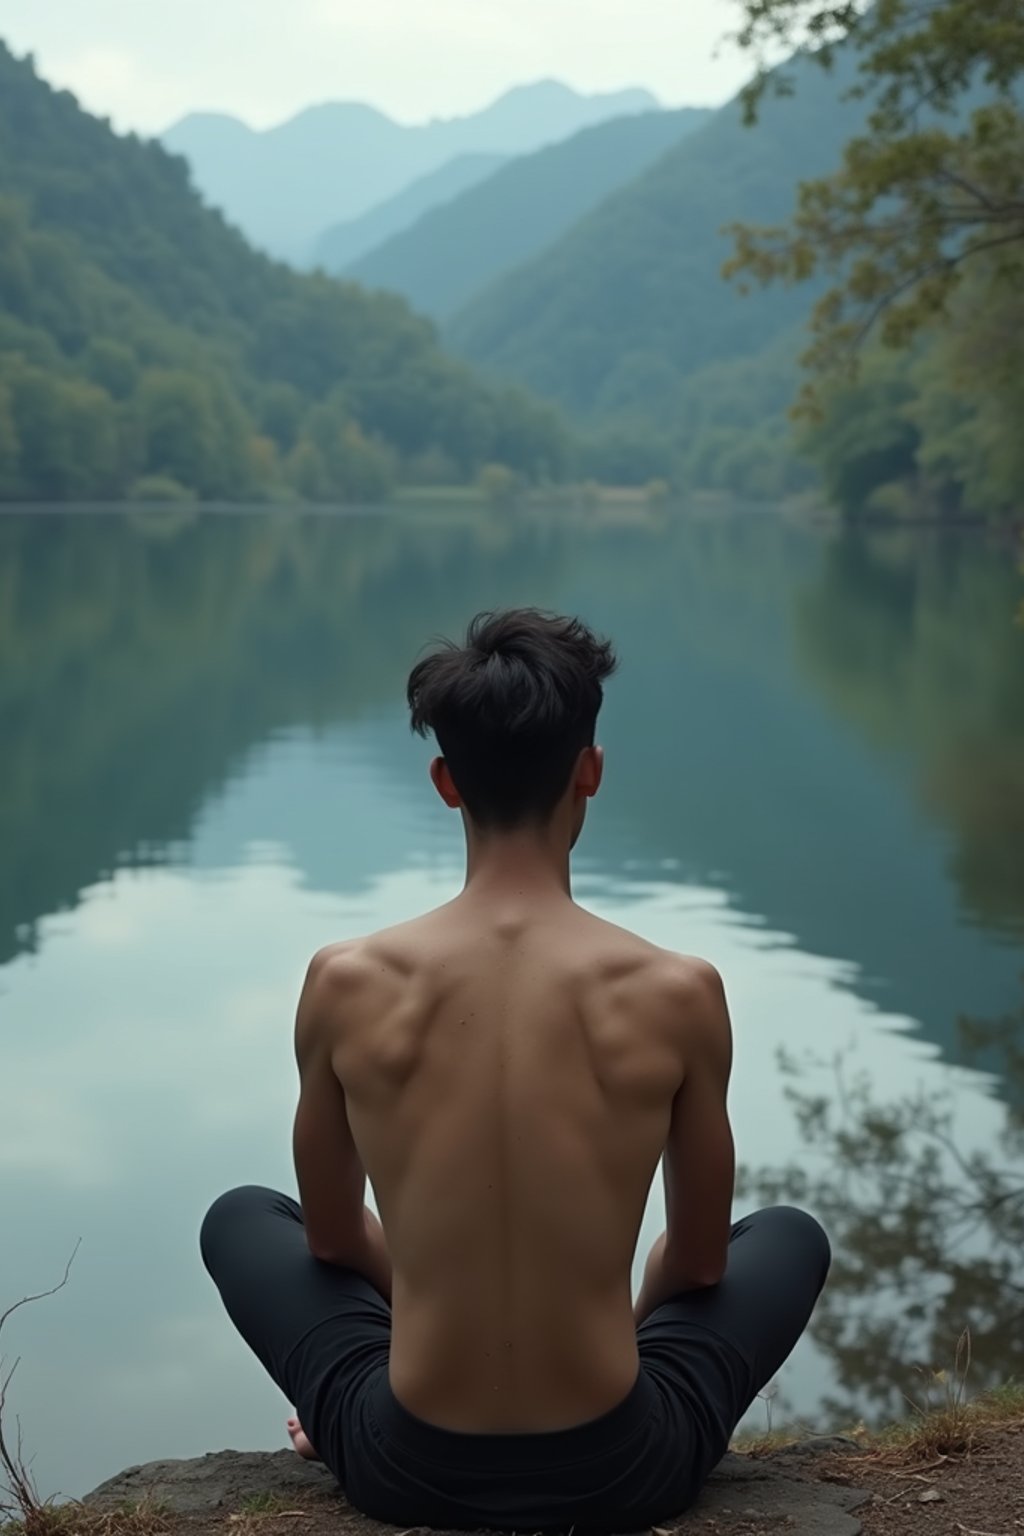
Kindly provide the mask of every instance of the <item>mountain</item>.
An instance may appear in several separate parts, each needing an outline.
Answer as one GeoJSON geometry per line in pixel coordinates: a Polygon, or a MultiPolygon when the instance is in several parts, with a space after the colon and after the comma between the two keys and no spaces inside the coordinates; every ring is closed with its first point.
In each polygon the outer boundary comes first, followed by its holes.
{"type": "Polygon", "coordinates": [[[745,128],[737,98],[639,177],[609,197],[540,255],[492,284],[455,316],[446,334],[459,353],[492,371],[522,382],[585,418],[600,419],[638,410],[665,424],[674,420],[676,394],[682,380],[712,362],[753,355],[807,317],[813,292],[808,284],[742,296],[721,278],[721,267],[732,249],[724,228],[732,222],[774,223],[789,216],[799,180],[825,173],[839,164],[843,145],[865,120],[867,103],[842,99],[852,62],[841,57],[830,75],[805,58],[791,68],[796,88],[793,97],[765,99],[757,126],[745,128]]]}
{"type": "Polygon", "coordinates": [[[419,178],[398,194],[377,205],[359,218],[343,222],[326,231],[316,243],[313,253],[313,263],[329,272],[340,274],[353,262],[414,224],[430,209],[449,202],[491,175],[508,160],[504,155],[478,153],[461,155],[446,163],[439,169],[419,178]]]}
{"type": "Polygon", "coordinates": [[[573,137],[517,159],[452,201],[425,214],[417,223],[348,267],[348,274],[366,285],[402,293],[416,310],[444,320],[494,279],[543,250],[618,187],[628,183],[712,115],[708,110],[685,109],[618,118],[581,131],[573,137]]]}
{"type": "Polygon", "coordinates": [[[456,156],[469,153],[519,155],[568,136],[583,127],[613,117],[652,110],[659,105],[647,91],[634,90],[584,97],[557,81],[544,81],[511,90],[483,111],[463,117],[417,125],[398,124],[376,109],[361,104],[331,103],[310,108],[272,129],[258,131],[223,114],[190,114],[162,135],[166,147],[189,160],[198,189],[255,243],[275,255],[298,261],[307,261],[317,236],[337,222],[354,219],[456,156]]]}
{"type": "Polygon", "coordinates": [[[61,501],[165,494],[232,500],[286,496],[318,500],[368,500],[383,495],[394,477],[472,478],[486,462],[499,461],[523,473],[556,474],[565,434],[551,412],[506,389],[486,387],[467,367],[442,355],[432,327],[399,300],[315,275],[299,275],[255,252],[190,187],[185,164],[155,143],[115,135],[108,125],[82,112],[70,93],[52,90],[0,43],[0,498],[61,501]]]}

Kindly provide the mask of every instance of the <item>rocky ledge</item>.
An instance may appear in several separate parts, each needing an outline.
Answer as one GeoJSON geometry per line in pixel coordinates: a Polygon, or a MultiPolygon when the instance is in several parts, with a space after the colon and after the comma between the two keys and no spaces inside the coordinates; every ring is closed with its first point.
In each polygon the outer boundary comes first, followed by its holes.
{"type": "MultiPolygon", "coordinates": [[[[199,1520],[204,1524],[247,1510],[306,1511],[316,1527],[343,1528],[360,1536],[389,1536],[393,1529],[362,1517],[348,1503],[325,1468],[301,1460],[289,1451],[266,1453],[224,1451],[193,1459],[153,1462],[128,1469],[87,1495],[86,1503],[102,1511],[145,1500],[159,1505],[170,1514],[199,1520]]],[[[669,1524],[672,1531],[738,1536],[742,1533],[785,1532],[787,1536],[857,1536],[862,1527],[854,1512],[870,1500],[871,1494],[823,1479],[815,1469],[822,1456],[848,1448],[848,1441],[811,1440],[758,1456],[728,1454],[711,1478],[697,1506],[679,1521],[669,1524]]]]}

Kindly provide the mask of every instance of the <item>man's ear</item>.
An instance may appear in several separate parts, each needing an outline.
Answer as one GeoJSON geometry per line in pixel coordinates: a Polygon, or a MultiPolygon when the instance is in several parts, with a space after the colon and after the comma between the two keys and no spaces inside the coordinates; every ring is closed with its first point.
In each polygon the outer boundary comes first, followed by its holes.
{"type": "Polygon", "coordinates": [[[591,746],[583,749],[577,762],[575,785],[577,794],[584,798],[591,798],[597,794],[603,778],[604,750],[599,746],[591,746]]]}
{"type": "Polygon", "coordinates": [[[452,778],[445,759],[439,755],[431,761],[429,772],[432,783],[445,804],[452,809],[459,809],[463,803],[452,778]]]}

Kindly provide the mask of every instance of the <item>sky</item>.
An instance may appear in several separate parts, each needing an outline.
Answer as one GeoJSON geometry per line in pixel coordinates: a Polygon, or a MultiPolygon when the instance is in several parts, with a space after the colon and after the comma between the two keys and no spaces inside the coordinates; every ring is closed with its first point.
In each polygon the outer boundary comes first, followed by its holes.
{"type": "Polygon", "coordinates": [[[722,41],[737,23],[738,0],[174,0],[0,0],[0,38],[19,54],[33,52],[42,76],[73,91],[86,109],[109,118],[119,130],[156,134],[190,110],[228,111],[256,127],[269,127],[311,104],[331,100],[360,100],[374,105],[403,122],[474,112],[513,85],[554,77],[588,93],[644,85],[666,105],[719,104],[741,85],[751,69],[735,48],[722,41]]]}

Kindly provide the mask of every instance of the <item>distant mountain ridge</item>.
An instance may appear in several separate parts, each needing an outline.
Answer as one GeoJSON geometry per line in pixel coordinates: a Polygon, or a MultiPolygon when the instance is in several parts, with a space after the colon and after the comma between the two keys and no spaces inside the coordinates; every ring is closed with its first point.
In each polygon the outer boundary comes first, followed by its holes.
{"type": "Polygon", "coordinates": [[[680,386],[704,367],[757,354],[807,318],[815,285],[739,294],[720,274],[732,247],[724,230],[731,222],[774,223],[789,217],[798,183],[838,166],[845,142],[862,127],[870,104],[846,98],[843,87],[854,79],[854,60],[840,54],[831,73],[800,57],[788,67],[798,87],[792,97],[765,99],[757,126],[746,128],[739,99],[732,101],[630,183],[614,193],[535,258],[497,280],[454,316],[445,337],[464,357],[568,407],[579,418],[597,420],[642,416],[654,427],[676,423],[680,386]]]}
{"type": "Polygon", "coordinates": [[[510,90],[480,113],[413,126],[397,123],[376,109],[359,103],[329,103],[308,108],[274,129],[256,131],[231,116],[215,113],[189,114],[161,135],[166,147],[188,159],[197,188],[256,244],[282,258],[307,261],[316,238],[334,223],[354,219],[462,153],[522,155],[608,118],[659,109],[651,93],[638,89],[585,97],[558,81],[543,81],[510,90]]]}
{"type": "Polygon", "coordinates": [[[631,181],[712,116],[709,109],[680,109],[619,117],[585,129],[567,139],[515,159],[452,200],[427,212],[407,229],[347,266],[334,265],[332,237],[326,235],[319,248],[327,269],[341,271],[365,285],[401,293],[418,311],[444,321],[496,278],[536,255],[557,239],[619,187],[631,181]]]}
{"type": "Polygon", "coordinates": [[[326,231],[317,241],[312,253],[313,264],[333,273],[341,273],[354,261],[381,246],[414,224],[431,209],[448,203],[473,186],[486,179],[508,162],[508,156],[478,153],[460,155],[415,181],[394,196],[375,206],[357,219],[345,221],[326,231]]]}

